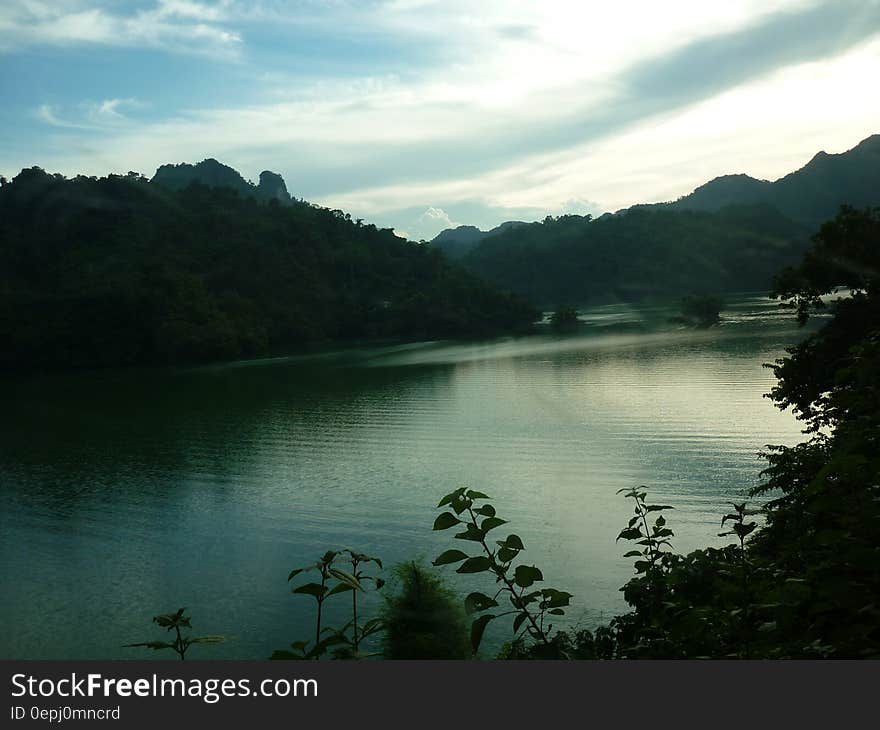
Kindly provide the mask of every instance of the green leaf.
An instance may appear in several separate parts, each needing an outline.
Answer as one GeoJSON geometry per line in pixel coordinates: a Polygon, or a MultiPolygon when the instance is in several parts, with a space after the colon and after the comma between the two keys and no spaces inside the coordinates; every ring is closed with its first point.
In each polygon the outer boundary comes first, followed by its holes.
{"type": "Polygon", "coordinates": [[[329,568],[329,574],[341,582],[349,585],[353,588],[359,590],[363,590],[363,586],[355,576],[348,572],[339,568],[329,568]]]}
{"type": "Polygon", "coordinates": [[[296,568],[298,569],[293,569],[290,573],[287,580],[289,581],[297,575],[309,569],[307,568],[296,568]]]}
{"type": "Polygon", "coordinates": [[[549,609],[548,613],[554,615],[564,615],[564,610],[560,608],[554,608],[550,610],[549,609]]]}
{"type": "Polygon", "coordinates": [[[479,542],[485,538],[485,533],[471,523],[468,523],[464,532],[454,534],[454,538],[479,542]]]}
{"type": "Polygon", "coordinates": [[[444,552],[435,559],[432,563],[435,566],[440,566],[457,562],[468,558],[467,554],[460,550],[451,549],[444,552]]]}
{"type": "Polygon", "coordinates": [[[514,574],[514,582],[519,586],[523,588],[530,587],[534,582],[543,580],[542,572],[534,566],[520,565],[516,567],[514,574]]]}
{"type": "Polygon", "coordinates": [[[491,499],[487,494],[477,491],[473,490],[469,490],[465,493],[467,497],[472,500],[477,499],[491,499]]]}
{"type": "Polygon", "coordinates": [[[646,512],[661,511],[661,510],[674,509],[674,507],[667,505],[650,505],[646,507],[646,512]]]}
{"type": "Polygon", "coordinates": [[[464,599],[465,610],[468,615],[494,607],[499,605],[496,600],[480,592],[472,592],[464,599]]]}
{"type": "Polygon", "coordinates": [[[547,607],[552,608],[556,608],[570,605],[570,598],[574,595],[568,592],[550,588],[548,589],[543,589],[541,593],[546,600],[547,598],[547,607]]]}
{"type": "Polygon", "coordinates": [[[161,627],[170,629],[177,627],[191,627],[190,622],[190,618],[184,616],[185,608],[179,608],[176,613],[165,614],[154,616],[152,620],[161,627]]]}
{"type": "Polygon", "coordinates": [[[496,517],[491,517],[484,519],[480,526],[480,528],[484,534],[495,528],[499,526],[507,523],[507,521],[496,517]]]}
{"type": "Polygon", "coordinates": [[[475,510],[476,513],[486,517],[493,517],[496,515],[496,511],[494,507],[490,504],[486,504],[475,510]]]}
{"type": "Polygon", "coordinates": [[[472,573],[481,572],[487,570],[491,567],[492,563],[488,557],[480,556],[469,558],[462,563],[456,571],[458,573],[472,573]]]}
{"type": "Polygon", "coordinates": [[[497,553],[498,560],[502,563],[508,563],[514,559],[517,555],[519,551],[506,547],[500,547],[497,553]]]}
{"type": "Polygon", "coordinates": [[[173,643],[158,641],[154,641],[150,642],[147,642],[128,644],[123,645],[123,647],[145,647],[154,650],[169,649],[173,649],[177,646],[173,643]]]}
{"type": "Polygon", "coordinates": [[[472,501],[464,497],[458,497],[452,501],[450,505],[455,513],[459,515],[465,510],[472,505],[472,501]]]}
{"type": "Polygon", "coordinates": [[[542,591],[537,590],[517,597],[511,597],[511,601],[514,606],[515,607],[519,608],[534,602],[542,595],[542,591]]]}
{"type": "Polygon", "coordinates": [[[292,592],[298,594],[305,594],[314,596],[320,598],[324,596],[328,589],[320,584],[316,583],[309,583],[293,589],[292,592]]]}
{"type": "Polygon", "coordinates": [[[437,507],[439,508],[451,503],[453,500],[461,496],[465,492],[466,488],[461,486],[460,488],[444,496],[438,504],[437,507]]]}
{"type": "Polygon", "coordinates": [[[627,528],[622,530],[616,539],[617,542],[621,539],[634,540],[642,537],[642,531],[638,528],[627,528]]]}
{"type": "Polygon", "coordinates": [[[522,612],[517,615],[514,619],[513,624],[513,633],[516,634],[523,622],[528,618],[528,614],[526,612],[522,612]]]}
{"type": "Polygon", "coordinates": [[[209,635],[190,639],[189,642],[193,644],[217,644],[226,642],[228,637],[221,635],[209,635]]]}
{"type": "Polygon", "coordinates": [[[335,586],[327,593],[327,597],[341,593],[356,590],[352,585],[346,583],[340,582],[335,586]]]}
{"type": "Polygon", "coordinates": [[[339,551],[327,551],[324,555],[319,562],[325,565],[332,563],[339,554],[339,551]]]}
{"type": "Polygon", "coordinates": [[[306,656],[285,650],[275,650],[270,657],[270,660],[304,660],[306,656]]]}
{"type": "Polygon", "coordinates": [[[635,557],[640,557],[644,554],[640,551],[636,550],[631,550],[633,551],[629,551],[623,555],[624,558],[635,557]]]}
{"type": "Polygon", "coordinates": [[[499,542],[500,545],[513,549],[520,550],[520,551],[525,549],[522,541],[518,535],[510,534],[503,542],[499,542]]]}
{"type": "Polygon", "coordinates": [[[489,614],[484,614],[473,621],[471,628],[471,643],[474,653],[476,653],[480,644],[487,624],[496,617],[495,615],[489,614]]]}
{"type": "Polygon", "coordinates": [[[444,530],[462,522],[450,512],[443,512],[435,520],[433,526],[433,530],[444,530]]]}

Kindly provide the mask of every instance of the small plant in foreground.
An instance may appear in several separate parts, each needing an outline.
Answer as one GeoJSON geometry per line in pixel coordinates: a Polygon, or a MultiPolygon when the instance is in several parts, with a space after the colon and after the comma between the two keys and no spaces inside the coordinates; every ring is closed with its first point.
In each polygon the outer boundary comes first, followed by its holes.
{"type": "Polygon", "coordinates": [[[633,566],[637,574],[645,574],[650,578],[655,577],[663,553],[668,551],[663,549],[672,547],[670,540],[674,535],[673,530],[666,526],[666,518],[659,513],[651,527],[649,523],[648,514],[657,513],[674,508],[668,505],[649,505],[646,501],[647,493],[643,485],[637,489],[619,489],[618,494],[624,493],[626,497],[635,500],[634,516],[630,519],[626,528],[621,531],[617,538],[632,541],[643,548],[626,552],[624,557],[638,557],[633,566]]]}
{"type": "Polygon", "coordinates": [[[460,563],[456,572],[464,574],[486,572],[492,573],[500,586],[492,597],[480,592],[472,592],[465,598],[465,610],[468,615],[480,614],[473,622],[471,628],[471,645],[474,652],[478,649],[487,624],[496,618],[513,614],[514,642],[526,635],[547,646],[551,643],[548,617],[564,615],[564,607],[568,606],[572,594],[552,588],[530,590],[535,583],[543,581],[543,573],[536,567],[522,564],[512,565],[526,548],[517,534],[509,534],[505,540],[495,540],[496,547],[490,547],[487,541],[488,532],[508,522],[498,517],[486,494],[462,487],[440,499],[438,509],[448,505],[451,511],[442,512],[435,520],[433,530],[443,530],[462,525],[464,531],[454,534],[455,539],[479,543],[482,555],[471,556],[460,550],[452,549],[444,552],[433,561],[434,566],[460,563]],[[487,613],[488,609],[499,607],[498,599],[504,594],[513,609],[495,613],[487,613]]]}
{"type": "Polygon", "coordinates": [[[384,659],[468,659],[471,655],[468,623],[458,595],[446,585],[436,573],[417,562],[407,562],[396,567],[394,572],[399,582],[399,590],[387,597],[383,615],[385,631],[384,642],[384,659]]]}
{"type": "Polygon", "coordinates": [[[311,582],[292,588],[293,593],[312,597],[316,603],[315,638],[309,649],[309,641],[297,641],[290,645],[293,650],[278,650],[273,653],[271,659],[318,659],[332,647],[334,658],[356,658],[360,656],[360,642],[381,629],[382,623],[380,619],[374,618],[360,625],[358,619],[357,593],[364,591],[364,581],[372,581],[378,590],[384,585],[384,580],[367,574],[361,569],[362,565],[371,562],[383,567],[380,559],[348,549],[340,551],[327,551],[318,561],[308,566],[293,569],[288,576],[288,581],[303,573],[317,570],[320,576],[320,582],[311,582]],[[328,598],[352,591],[352,619],[340,628],[322,626],[324,603],[328,598]],[[351,566],[351,572],[338,566],[342,561],[351,566]],[[350,628],[353,635],[347,635],[350,628]]]}
{"type": "MultiPolygon", "coordinates": [[[[751,650],[749,638],[751,625],[754,620],[751,598],[750,583],[752,571],[749,564],[745,542],[747,537],[758,527],[755,521],[746,522],[745,517],[758,514],[758,510],[748,510],[745,502],[740,503],[731,503],[735,511],[726,515],[722,518],[722,527],[730,520],[732,524],[730,529],[719,533],[719,537],[735,535],[739,541],[741,601],[740,608],[731,612],[733,618],[739,615],[742,636],[740,653],[742,657],[749,658],[751,650]]],[[[771,631],[775,626],[775,622],[764,622],[762,631],[771,631]]]]}
{"type": "Polygon", "coordinates": [[[180,660],[184,660],[187,651],[192,644],[216,644],[226,641],[226,636],[215,635],[196,637],[185,636],[181,634],[181,628],[191,629],[191,617],[184,615],[186,608],[180,608],[174,613],[163,614],[152,617],[153,622],[169,631],[175,630],[176,635],[173,641],[161,641],[143,642],[123,645],[127,647],[145,647],[153,650],[172,649],[178,654],[180,660]]]}

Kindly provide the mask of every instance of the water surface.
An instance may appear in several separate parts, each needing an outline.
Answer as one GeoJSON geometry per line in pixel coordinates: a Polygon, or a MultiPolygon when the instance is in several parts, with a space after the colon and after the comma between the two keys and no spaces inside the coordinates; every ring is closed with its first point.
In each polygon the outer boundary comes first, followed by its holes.
{"type": "MultiPolygon", "coordinates": [[[[757,452],[770,443],[793,443],[800,439],[800,424],[762,397],[773,384],[772,373],[762,366],[802,336],[789,315],[760,297],[742,297],[725,313],[722,325],[702,332],[650,326],[664,320],[664,311],[601,306],[583,314],[584,332],[570,337],[537,336],[477,343],[420,343],[206,367],[9,378],[0,381],[0,494],[4,503],[0,519],[0,655],[4,658],[141,657],[144,650],[120,648],[125,643],[162,637],[149,623],[153,614],[188,606],[196,631],[234,635],[223,647],[194,647],[191,656],[262,658],[309,634],[310,603],[290,594],[286,574],[332,547],[349,546],[381,556],[387,565],[421,556],[431,558],[452,545],[451,534],[430,531],[439,497],[464,483],[493,495],[500,516],[525,540],[529,559],[542,568],[549,584],[575,593],[572,621],[590,626],[625,608],[618,590],[632,572],[614,539],[632,509],[615,491],[644,483],[656,500],[676,506],[669,518],[679,551],[725,542],[716,535],[725,504],[760,482],[757,452]]],[[[463,591],[487,586],[446,569],[463,591]]],[[[488,644],[497,646],[506,633],[493,625],[488,644]]]]}

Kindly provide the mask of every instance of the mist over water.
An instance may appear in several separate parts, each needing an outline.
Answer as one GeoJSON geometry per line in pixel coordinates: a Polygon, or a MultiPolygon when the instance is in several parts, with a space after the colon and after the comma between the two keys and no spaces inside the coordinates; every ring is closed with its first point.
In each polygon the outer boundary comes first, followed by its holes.
{"type": "MultiPolygon", "coordinates": [[[[149,618],[185,605],[192,614],[195,633],[225,633],[236,637],[225,646],[192,649],[196,657],[261,658],[310,633],[311,602],[290,595],[287,573],[333,547],[352,547],[382,557],[387,565],[452,548],[450,533],[430,531],[438,498],[463,483],[491,494],[504,524],[497,537],[516,531],[527,545],[526,561],[542,568],[548,585],[574,592],[571,622],[592,625],[625,608],[618,589],[632,573],[615,538],[631,511],[617,490],[645,484],[654,500],[675,506],[668,516],[678,551],[726,542],[717,536],[725,503],[760,483],[758,453],[766,444],[798,442],[801,426],[762,396],[773,386],[772,372],[762,367],[803,336],[790,315],[761,297],[742,297],[731,303],[720,326],[700,332],[666,326],[669,310],[618,305],[583,311],[584,333],[564,338],[546,335],[473,343],[426,343],[344,350],[317,355],[172,370],[115,371],[1,380],[0,395],[5,406],[0,426],[0,567],[1,657],[141,657],[143,650],[120,648],[124,643],[162,637],[149,618]]],[[[463,593],[484,580],[444,570],[463,593]]],[[[507,626],[490,625],[489,646],[505,638],[507,626]]]]}

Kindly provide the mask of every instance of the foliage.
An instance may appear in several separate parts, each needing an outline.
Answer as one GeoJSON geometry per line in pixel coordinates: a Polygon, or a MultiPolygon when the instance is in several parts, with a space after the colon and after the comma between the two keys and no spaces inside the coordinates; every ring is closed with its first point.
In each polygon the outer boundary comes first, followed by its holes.
{"type": "Polygon", "coordinates": [[[838,217],[822,226],[801,266],[786,271],[777,278],[776,294],[794,308],[803,323],[817,310],[833,314],[824,325],[772,366],[778,382],[769,395],[780,408],[792,407],[806,425],[807,440],[793,447],[777,446],[767,449],[766,482],[751,493],[768,496],[764,527],[747,518],[755,513],[740,502],[721,521],[730,528],[720,534],[735,537],[738,544],[719,549],[707,548],[682,556],[667,553],[646,567],[644,577],[637,576],[624,587],[624,596],[634,611],[611,621],[617,657],[880,658],[880,543],[880,307],[877,300],[880,271],[880,210],[857,211],[844,207],[838,217]],[[840,286],[848,287],[850,295],[828,305],[823,298],[840,286]]]}
{"type": "Polygon", "coordinates": [[[181,634],[181,628],[191,629],[191,617],[185,615],[186,608],[180,608],[174,613],[162,614],[153,617],[152,621],[160,627],[165,628],[167,632],[175,631],[175,638],[171,641],[159,641],[143,642],[123,645],[127,647],[143,647],[155,650],[171,649],[177,653],[180,659],[184,661],[187,650],[194,644],[217,644],[226,641],[227,637],[219,635],[213,635],[197,637],[185,636],[181,634]]]}
{"type": "Polygon", "coordinates": [[[770,206],[741,206],[714,212],[637,207],[593,220],[588,216],[569,215],[514,227],[485,238],[460,259],[463,265],[492,284],[546,307],[561,301],[582,303],[637,300],[647,298],[668,298],[698,286],[716,292],[769,290],[774,274],[784,266],[795,263],[809,242],[809,229],[788,219],[770,206]]]}
{"type": "Polygon", "coordinates": [[[681,312],[684,319],[698,327],[707,327],[717,323],[720,318],[720,313],[725,305],[724,299],[716,295],[702,294],[691,294],[681,299],[681,312]]]}
{"type": "Polygon", "coordinates": [[[456,572],[464,574],[488,572],[494,575],[495,583],[499,586],[492,596],[479,592],[472,592],[465,599],[464,606],[468,615],[478,614],[471,626],[471,642],[474,653],[478,650],[486,627],[491,620],[513,614],[514,642],[526,636],[545,645],[549,644],[552,627],[550,616],[563,616],[573,594],[552,588],[533,589],[534,584],[543,581],[543,572],[533,565],[521,563],[514,565],[526,548],[518,535],[512,534],[494,543],[497,547],[490,547],[486,540],[490,531],[508,522],[496,516],[495,508],[488,502],[490,498],[484,493],[462,487],[440,499],[438,508],[448,506],[451,511],[444,511],[435,520],[433,530],[443,530],[462,525],[464,530],[454,535],[456,539],[478,543],[482,554],[473,557],[458,549],[447,550],[432,562],[436,566],[459,563],[456,572]],[[513,609],[503,610],[497,599],[505,597],[513,609]],[[488,612],[497,607],[500,612],[488,612]]]}
{"type": "Polygon", "coordinates": [[[263,202],[229,188],[193,184],[175,191],[136,175],[67,179],[31,167],[0,189],[0,370],[191,362],[254,356],[326,341],[378,338],[418,339],[485,335],[529,326],[538,316],[532,307],[509,295],[499,293],[430,247],[404,241],[389,230],[355,221],[341,211],[324,209],[299,200],[263,202]]]}
{"type": "Polygon", "coordinates": [[[550,319],[550,326],[558,330],[571,328],[579,324],[577,308],[567,305],[558,305],[552,313],[550,319]]]}
{"type": "Polygon", "coordinates": [[[381,560],[347,548],[342,551],[328,551],[316,562],[307,566],[293,569],[288,576],[288,582],[301,574],[316,570],[320,577],[320,582],[309,582],[292,588],[292,593],[312,597],[316,604],[315,633],[311,647],[308,640],[291,643],[291,650],[277,650],[272,654],[271,659],[318,659],[330,650],[333,658],[360,658],[360,642],[382,629],[381,619],[370,619],[362,625],[358,623],[357,593],[364,591],[364,582],[371,581],[378,591],[386,583],[383,579],[366,574],[359,566],[374,562],[381,570],[381,560]],[[352,619],[340,628],[322,626],[324,604],[327,599],[348,592],[352,592],[352,619]],[[350,572],[338,566],[342,560],[352,567],[350,572]]]}
{"type": "Polygon", "coordinates": [[[386,597],[386,603],[382,616],[385,629],[384,648],[384,659],[466,659],[472,656],[468,622],[459,598],[439,577],[417,562],[407,562],[396,567],[395,573],[400,583],[399,591],[386,597]]]}

